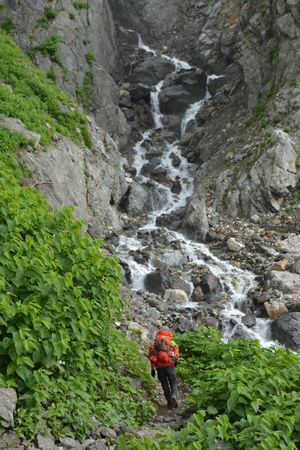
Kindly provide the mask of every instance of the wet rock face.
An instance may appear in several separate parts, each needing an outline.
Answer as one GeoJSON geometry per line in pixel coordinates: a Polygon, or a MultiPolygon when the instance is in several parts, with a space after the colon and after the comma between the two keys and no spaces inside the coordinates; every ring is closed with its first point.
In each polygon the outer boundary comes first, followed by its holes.
{"type": "Polygon", "coordinates": [[[182,115],[191,104],[205,97],[206,93],[206,83],[207,77],[205,73],[194,69],[194,70],[182,72],[171,77],[165,81],[163,89],[161,91],[159,95],[160,109],[163,114],[172,115],[182,115]]]}
{"type": "Polygon", "coordinates": [[[130,83],[133,84],[142,83],[143,85],[154,86],[160,81],[164,79],[167,75],[175,70],[175,67],[173,63],[167,59],[160,56],[151,56],[153,57],[148,57],[145,61],[137,65],[130,75],[129,78],[130,83]]]}

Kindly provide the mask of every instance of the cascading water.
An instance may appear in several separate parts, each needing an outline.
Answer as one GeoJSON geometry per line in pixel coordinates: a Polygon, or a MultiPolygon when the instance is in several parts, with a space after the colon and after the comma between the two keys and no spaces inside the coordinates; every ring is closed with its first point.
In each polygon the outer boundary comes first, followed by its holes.
{"type": "MultiPolygon", "coordinates": [[[[145,276],[156,269],[151,256],[147,263],[139,263],[131,255],[132,251],[142,251],[145,247],[145,243],[139,236],[157,229],[156,222],[157,218],[163,214],[173,213],[185,206],[188,198],[193,194],[193,173],[196,168],[181,155],[179,142],[176,140],[171,143],[164,142],[164,150],[161,155],[158,167],[166,170],[169,178],[178,181],[179,189],[174,193],[168,185],[157,181],[151,180],[152,185],[164,195],[164,206],[156,208],[148,214],[147,223],[137,231],[135,235],[130,237],[124,235],[120,237],[119,244],[116,250],[118,255],[127,262],[131,270],[132,276],[131,289],[136,290],[143,289],[145,276]],[[174,166],[174,157],[180,162],[174,166]]],[[[220,281],[229,298],[224,307],[222,314],[223,318],[223,331],[225,340],[234,334],[237,327],[247,330],[247,336],[260,339],[262,345],[269,345],[273,343],[269,338],[269,320],[257,319],[257,325],[251,329],[245,327],[241,320],[243,313],[238,309],[238,305],[245,300],[248,291],[255,286],[255,275],[233,266],[226,261],[222,261],[212,254],[205,245],[191,241],[182,234],[168,229],[163,230],[170,242],[175,241],[180,244],[181,251],[194,266],[206,266],[220,281]],[[236,325],[232,325],[233,319],[236,325]]],[[[164,128],[164,117],[159,108],[159,94],[163,86],[164,80],[160,80],[151,95],[151,104],[154,123],[154,129],[147,130],[136,144],[134,148],[134,160],[133,165],[136,170],[136,181],[142,184],[149,182],[149,178],[141,173],[144,165],[147,161],[147,142],[156,136],[157,130],[164,128]]],[[[207,89],[205,98],[194,103],[188,107],[181,121],[181,136],[185,133],[188,123],[196,117],[205,102],[210,96],[207,89]]],[[[173,62],[176,73],[182,69],[188,70],[192,68],[189,64],[176,58],[172,58],[168,56],[159,54],[160,56],[173,62]]],[[[156,51],[145,45],[139,35],[138,47],[153,56],[158,55],[156,51]]],[[[198,303],[192,302],[182,305],[183,308],[197,308],[198,303]]],[[[220,77],[213,75],[207,77],[207,85],[211,80],[220,77]]],[[[189,274],[187,270],[186,279],[189,280],[189,274]]]]}

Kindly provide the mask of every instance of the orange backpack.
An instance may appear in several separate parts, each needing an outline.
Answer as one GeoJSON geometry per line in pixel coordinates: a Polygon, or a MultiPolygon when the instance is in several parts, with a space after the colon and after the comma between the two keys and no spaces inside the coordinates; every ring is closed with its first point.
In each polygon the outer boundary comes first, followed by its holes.
{"type": "Polygon", "coordinates": [[[177,359],[179,355],[178,346],[172,342],[172,333],[170,330],[162,329],[157,332],[155,339],[154,344],[151,345],[149,352],[149,359],[153,365],[158,367],[169,366],[174,366],[177,359]]]}

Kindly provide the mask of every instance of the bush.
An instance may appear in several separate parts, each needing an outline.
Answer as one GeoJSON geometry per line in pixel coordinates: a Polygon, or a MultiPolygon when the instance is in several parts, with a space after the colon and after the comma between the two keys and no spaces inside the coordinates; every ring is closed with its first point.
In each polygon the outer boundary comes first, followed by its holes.
{"type": "Polygon", "coordinates": [[[15,26],[12,18],[8,17],[7,17],[0,20],[0,27],[1,28],[6,32],[9,34],[11,33],[15,26]]]}
{"type": "MultiPolygon", "coordinates": [[[[113,321],[119,317],[123,304],[119,294],[120,266],[116,258],[104,256],[100,249],[102,243],[81,232],[81,221],[73,220],[71,207],[51,211],[39,192],[29,187],[20,186],[23,172],[13,157],[14,152],[27,143],[21,135],[10,135],[8,130],[0,128],[0,385],[15,388],[19,397],[15,420],[18,436],[32,437],[38,432],[52,434],[56,437],[71,436],[82,439],[92,427],[91,417],[96,417],[99,422],[111,426],[135,427],[154,413],[154,407],[147,399],[152,383],[146,360],[141,357],[136,344],[130,342],[118,331],[113,328],[113,321]]],[[[67,95],[61,93],[58,88],[30,63],[10,39],[0,33],[0,79],[12,87],[12,92],[4,85],[0,85],[0,113],[21,118],[30,129],[40,132],[43,143],[49,143],[54,128],[67,136],[77,137],[76,128],[81,128],[88,136],[86,119],[76,108],[67,95]],[[62,113],[59,106],[68,104],[74,112],[62,113]]]]}
{"type": "Polygon", "coordinates": [[[201,326],[195,333],[186,333],[178,339],[181,349],[181,361],[178,370],[179,375],[192,386],[192,391],[188,398],[188,412],[191,416],[186,426],[177,432],[162,432],[154,439],[137,439],[131,436],[121,436],[117,449],[199,449],[214,450],[218,441],[222,441],[223,448],[272,450],[277,449],[296,450],[300,443],[300,386],[299,379],[300,361],[298,352],[289,352],[281,348],[261,348],[257,341],[235,339],[226,344],[222,340],[219,331],[201,326]]]}

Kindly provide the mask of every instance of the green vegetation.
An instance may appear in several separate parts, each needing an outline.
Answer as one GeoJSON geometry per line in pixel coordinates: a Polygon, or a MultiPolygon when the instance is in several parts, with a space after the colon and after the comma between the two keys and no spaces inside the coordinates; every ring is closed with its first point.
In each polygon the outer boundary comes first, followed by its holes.
{"type": "Polygon", "coordinates": [[[85,55],[85,57],[87,64],[92,65],[92,63],[96,60],[96,56],[95,55],[92,51],[88,51],[85,55]]]}
{"type": "Polygon", "coordinates": [[[181,347],[182,356],[178,371],[182,378],[190,384],[192,390],[188,398],[188,407],[187,412],[190,416],[186,426],[177,432],[161,431],[156,439],[144,438],[122,435],[119,440],[117,450],[150,450],[154,449],[169,450],[214,450],[218,441],[223,443],[222,448],[229,449],[274,450],[274,449],[291,450],[299,449],[300,437],[300,384],[299,379],[300,363],[299,354],[280,348],[261,348],[257,341],[233,339],[226,345],[221,339],[221,334],[216,330],[200,326],[195,333],[186,333],[177,339],[181,347]]]}
{"type": "Polygon", "coordinates": [[[85,108],[89,108],[91,105],[90,93],[90,89],[93,78],[93,73],[92,68],[85,73],[85,74],[82,85],[77,87],[76,89],[76,93],[77,99],[85,108]]]}
{"type": "MultiPolygon", "coordinates": [[[[57,437],[68,436],[83,438],[92,427],[92,417],[109,426],[135,427],[154,413],[152,402],[144,400],[153,383],[145,359],[141,358],[138,347],[113,328],[113,323],[119,316],[123,306],[119,293],[120,267],[115,257],[105,257],[100,250],[101,242],[81,233],[82,222],[72,220],[72,209],[51,210],[39,192],[32,188],[22,186],[23,171],[14,159],[14,152],[27,143],[22,136],[10,134],[7,130],[0,128],[0,355],[0,385],[17,389],[18,405],[15,418],[16,430],[20,436],[33,437],[37,432],[50,433],[57,437]]],[[[79,142],[81,138],[75,129],[79,127],[85,133],[87,129],[86,118],[65,94],[28,60],[8,37],[0,33],[0,79],[4,84],[0,84],[0,113],[21,119],[30,130],[40,133],[42,144],[50,143],[54,130],[79,142]]]]}
{"type": "Polygon", "coordinates": [[[39,51],[44,55],[49,55],[49,56],[52,61],[57,63],[58,65],[63,66],[62,62],[59,56],[58,52],[60,44],[64,41],[62,36],[61,36],[57,34],[52,34],[43,42],[34,46],[30,49],[30,53],[35,53],[33,52],[39,51]]]}
{"type": "Polygon", "coordinates": [[[15,26],[13,21],[12,18],[8,17],[7,17],[0,20],[0,28],[9,34],[11,33],[15,26]]]}
{"type": "Polygon", "coordinates": [[[238,167],[234,167],[233,173],[231,179],[229,183],[225,189],[223,193],[222,200],[222,202],[223,204],[226,200],[229,194],[236,184],[238,180],[239,176],[239,171],[238,167]]]}
{"type": "Polygon", "coordinates": [[[75,15],[73,13],[69,13],[69,16],[70,20],[75,20],[75,15]]]}
{"type": "Polygon", "coordinates": [[[54,82],[56,81],[56,74],[55,70],[53,66],[51,66],[51,67],[47,73],[47,77],[54,82]]]}
{"type": "Polygon", "coordinates": [[[51,5],[44,8],[44,12],[42,17],[39,21],[39,23],[44,24],[46,24],[51,21],[55,19],[58,13],[57,9],[56,11],[51,5]]]}
{"type": "Polygon", "coordinates": [[[272,122],[274,125],[280,123],[281,121],[281,115],[278,113],[273,115],[271,121],[272,119],[272,122]]]}
{"type": "Polygon", "coordinates": [[[54,131],[69,137],[79,144],[81,140],[81,135],[75,130],[79,127],[82,130],[87,128],[87,119],[78,109],[67,95],[61,92],[55,84],[47,78],[43,72],[36,69],[30,61],[16,45],[12,41],[9,37],[0,33],[0,81],[5,84],[0,84],[0,114],[21,119],[28,128],[41,134],[41,143],[46,144],[50,143],[54,131]],[[69,111],[65,112],[61,105],[69,105],[69,111]],[[5,86],[6,84],[12,88],[12,92],[5,86]],[[50,127],[45,126],[46,122],[50,127]]]}
{"type": "Polygon", "coordinates": [[[73,1],[73,5],[75,8],[80,10],[81,9],[88,9],[88,2],[86,1],[73,1]]]}

